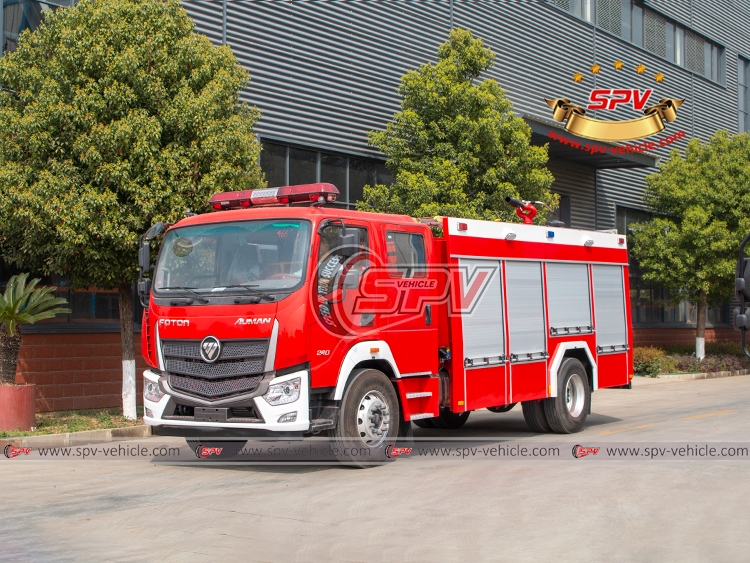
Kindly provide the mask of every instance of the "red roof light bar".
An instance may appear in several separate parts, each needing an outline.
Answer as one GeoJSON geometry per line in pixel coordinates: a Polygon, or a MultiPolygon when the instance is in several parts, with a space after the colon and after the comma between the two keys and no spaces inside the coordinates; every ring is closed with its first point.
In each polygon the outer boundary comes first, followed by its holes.
{"type": "Polygon", "coordinates": [[[248,190],[218,193],[212,196],[208,204],[215,210],[222,210],[274,205],[284,205],[293,203],[318,202],[322,198],[324,203],[331,203],[335,202],[339,194],[338,190],[333,184],[325,183],[308,184],[255,190],[248,190]]]}

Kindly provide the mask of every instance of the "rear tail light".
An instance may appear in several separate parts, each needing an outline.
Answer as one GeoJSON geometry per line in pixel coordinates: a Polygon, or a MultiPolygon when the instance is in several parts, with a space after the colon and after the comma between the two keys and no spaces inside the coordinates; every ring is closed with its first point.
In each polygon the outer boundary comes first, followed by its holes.
{"type": "Polygon", "coordinates": [[[218,193],[211,197],[209,204],[215,210],[235,209],[271,205],[282,205],[294,203],[314,202],[329,203],[335,202],[339,194],[338,190],[334,185],[326,183],[309,184],[265,189],[218,193]]]}

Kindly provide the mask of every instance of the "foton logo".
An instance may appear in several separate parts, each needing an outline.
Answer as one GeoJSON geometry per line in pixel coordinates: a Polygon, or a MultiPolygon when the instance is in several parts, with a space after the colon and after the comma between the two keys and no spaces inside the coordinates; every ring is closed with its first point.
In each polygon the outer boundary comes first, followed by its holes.
{"type": "Polygon", "coordinates": [[[190,326],[190,321],[186,319],[159,319],[159,325],[167,327],[167,326],[186,327],[190,326]]]}
{"type": "Polygon", "coordinates": [[[580,445],[575,445],[573,448],[572,453],[575,458],[580,458],[585,457],[590,454],[595,455],[597,454],[600,448],[596,447],[592,447],[588,448],[580,445]]]}
{"type": "Polygon", "coordinates": [[[270,324],[271,322],[271,318],[238,318],[234,325],[249,325],[270,324]]]}
{"type": "Polygon", "coordinates": [[[590,103],[586,108],[590,110],[615,110],[618,105],[625,105],[632,102],[633,109],[637,111],[642,111],[651,95],[653,90],[649,89],[642,92],[637,89],[596,89],[591,91],[589,98],[590,103]]]}
{"type": "Polygon", "coordinates": [[[31,452],[31,448],[27,447],[28,448],[17,448],[11,445],[6,445],[4,449],[4,453],[5,457],[9,459],[17,457],[22,454],[27,455],[31,452]]]}
{"type": "Polygon", "coordinates": [[[204,459],[208,458],[213,455],[219,456],[224,448],[218,447],[207,447],[200,444],[196,449],[196,454],[198,458],[204,459]]]}

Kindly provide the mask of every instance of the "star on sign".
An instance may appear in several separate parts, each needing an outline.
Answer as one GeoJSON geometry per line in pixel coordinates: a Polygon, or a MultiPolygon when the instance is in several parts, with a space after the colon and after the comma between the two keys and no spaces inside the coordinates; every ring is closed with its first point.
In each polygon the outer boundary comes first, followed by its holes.
{"type": "Polygon", "coordinates": [[[574,74],[573,77],[574,82],[579,83],[581,83],[582,82],[584,77],[583,76],[580,72],[578,72],[574,74]]]}
{"type": "Polygon", "coordinates": [[[598,64],[595,63],[590,67],[592,74],[599,74],[601,68],[598,64]]]}
{"type": "Polygon", "coordinates": [[[665,76],[663,73],[659,72],[654,76],[655,81],[659,83],[663,83],[665,76]]]}
{"type": "Polygon", "coordinates": [[[620,60],[619,59],[613,63],[615,70],[622,70],[624,63],[620,60]]]}
{"type": "Polygon", "coordinates": [[[644,74],[646,69],[646,66],[642,64],[638,64],[640,65],[636,66],[636,72],[639,74],[644,74]]]}

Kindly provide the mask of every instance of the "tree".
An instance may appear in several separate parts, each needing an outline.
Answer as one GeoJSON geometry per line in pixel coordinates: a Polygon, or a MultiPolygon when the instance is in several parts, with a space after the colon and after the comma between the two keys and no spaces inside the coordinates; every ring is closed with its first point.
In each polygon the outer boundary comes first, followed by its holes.
{"type": "Polygon", "coordinates": [[[53,297],[54,287],[36,287],[41,279],[34,279],[26,285],[29,273],[12,276],[6,287],[4,294],[0,295],[0,384],[14,385],[18,357],[21,341],[19,330],[19,323],[25,323],[32,324],[41,320],[52,318],[59,313],[69,313],[70,310],[62,306],[67,304],[66,299],[53,297]]]}
{"type": "Polygon", "coordinates": [[[48,14],[36,31],[22,33],[16,51],[0,59],[0,82],[5,88],[0,97],[0,251],[8,261],[39,273],[63,275],[73,287],[118,288],[122,339],[124,416],[135,419],[135,368],[133,338],[131,285],[137,278],[137,249],[139,236],[155,221],[174,222],[188,209],[206,210],[209,197],[217,191],[252,189],[266,186],[258,165],[259,145],[252,131],[260,111],[239,102],[239,93],[250,79],[228,47],[214,47],[206,37],[195,33],[193,22],[177,0],[81,0],[74,5],[48,14]]]}
{"type": "MultiPolygon", "coordinates": [[[[401,109],[383,131],[370,131],[369,141],[387,156],[387,165],[397,179],[391,186],[365,186],[363,201],[357,207],[362,210],[405,214],[417,217],[441,215],[486,219],[518,220],[513,210],[504,200],[507,195],[528,200],[541,200],[555,208],[558,198],[548,190],[554,179],[545,166],[548,159],[547,148],[530,145],[531,130],[524,120],[514,115],[512,104],[495,80],[478,81],[480,75],[493,65],[494,54],[467,30],[453,29],[448,42],[440,46],[437,52],[438,63],[428,63],[403,75],[398,91],[402,98],[401,109]]],[[[545,211],[540,209],[539,222],[544,219],[545,211]]]]}
{"type": "Polygon", "coordinates": [[[737,248],[750,227],[750,135],[740,134],[730,137],[726,131],[719,131],[704,144],[697,139],[690,140],[683,157],[679,150],[674,150],[667,161],[660,165],[660,171],[647,177],[645,201],[656,217],[653,221],[632,225],[632,253],[645,281],[668,289],[675,301],[688,300],[697,305],[696,340],[696,357],[702,359],[705,354],[705,324],[708,305],[724,303],[732,295],[737,248]]]}

